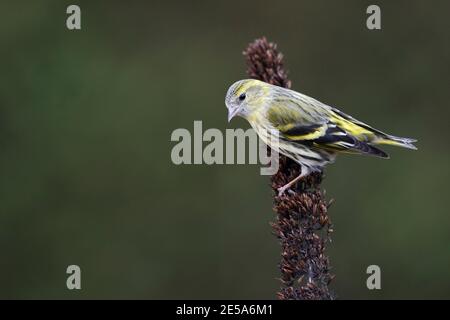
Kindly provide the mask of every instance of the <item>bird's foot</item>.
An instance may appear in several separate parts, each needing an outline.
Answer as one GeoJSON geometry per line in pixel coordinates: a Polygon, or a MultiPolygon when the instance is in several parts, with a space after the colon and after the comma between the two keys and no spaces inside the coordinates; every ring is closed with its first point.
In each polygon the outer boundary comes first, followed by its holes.
{"type": "Polygon", "coordinates": [[[292,194],[296,194],[295,193],[294,191],[290,189],[296,182],[302,179],[305,175],[300,174],[299,176],[298,176],[294,179],[283,186],[278,188],[278,196],[282,196],[287,190],[292,194]]]}
{"type": "Polygon", "coordinates": [[[294,194],[294,191],[290,189],[291,185],[289,184],[287,184],[283,186],[278,188],[277,190],[278,192],[278,196],[280,197],[285,194],[286,190],[287,191],[292,194],[294,194]]]}

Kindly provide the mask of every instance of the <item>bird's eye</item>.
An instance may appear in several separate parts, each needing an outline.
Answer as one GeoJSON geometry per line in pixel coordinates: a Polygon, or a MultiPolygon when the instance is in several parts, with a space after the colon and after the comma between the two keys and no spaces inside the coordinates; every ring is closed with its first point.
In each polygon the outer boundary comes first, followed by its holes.
{"type": "Polygon", "coordinates": [[[246,96],[246,95],[247,94],[243,93],[239,96],[239,100],[241,101],[245,100],[246,96]]]}

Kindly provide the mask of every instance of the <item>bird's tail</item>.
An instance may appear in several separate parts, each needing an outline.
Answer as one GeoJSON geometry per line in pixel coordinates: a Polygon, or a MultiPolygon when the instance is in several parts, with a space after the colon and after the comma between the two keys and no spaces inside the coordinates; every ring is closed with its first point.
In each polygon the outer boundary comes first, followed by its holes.
{"type": "Polygon", "coordinates": [[[385,135],[374,141],[375,144],[390,145],[402,147],[414,150],[417,150],[417,148],[413,143],[418,141],[416,139],[399,137],[390,135],[385,135]]]}

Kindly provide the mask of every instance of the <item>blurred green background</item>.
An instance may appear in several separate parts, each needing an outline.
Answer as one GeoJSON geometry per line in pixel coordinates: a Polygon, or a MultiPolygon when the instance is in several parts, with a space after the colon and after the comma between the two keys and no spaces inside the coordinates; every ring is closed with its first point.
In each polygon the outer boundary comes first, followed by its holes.
{"type": "Polygon", "coordinates": [[[193,120],[203,120],[203,128],[249,128],[242,118],[227,124],[224,96],[229,84],[246,76],[242,51],[252,39],[265,35],[284,53],[294,89],[335,106],[391,134],[418,138],[418,152],[386,147],[392,158],[388,161],[365,157],[344,156],[327,169],[324,185],[328,198],[336,200],[330,211],[335,231],[328,251],[336,278],[331,287],[340,299],[450,298],[450,214],[447,202],[450,152],[448,146],[449,135],[450,29],[448,1],[376,1],[382,12],[382,31],[369,31],[366,27],[366,8],[372,1],[197,1],[157,2],[133,1],[1,1],[0,40],[1,80],[0,91],[0,298],[140,298],[144,299],[189,298],[272,299],[279,287],[278,276],[279,247],[268,223],[274,219],[268,176],[260,176],[258,165],[173,165],[170,159],[172,130],[179,128],[193,129],[193,120]],[[66,27],[66,6],[76,3],[82,8],[82,31],[69,31],[66,27]],[[66,290],[66,267],[74,263],[82,268],[82,291],[66,290]],[[382,269],[382,290],[369,291],[366,287],[366,268],[375,263],[382,269]]]}

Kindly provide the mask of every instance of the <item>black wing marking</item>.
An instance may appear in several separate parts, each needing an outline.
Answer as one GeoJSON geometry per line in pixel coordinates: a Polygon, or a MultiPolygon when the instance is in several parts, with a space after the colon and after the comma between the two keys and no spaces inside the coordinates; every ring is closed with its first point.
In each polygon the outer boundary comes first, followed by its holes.
{"type": "Polygon", "coordinates": [[[389,158],[388,154],[381,150],[363,141],[357,139],[340,128],[334,125],[330,125],[324,135],[311,141],[319,148],[331,149],[336,151],[354,153],[358,153],[371,155],[383,158],[389,158]]]}
{"type": "Polygon", "coordinates": [[[314,124],[310,125],[297,125],[290,129],[285,131],[283,131],[283,134],[290,136],[301,136],[313,133],[317,131],[317,129],[318,129],[324,125],[321,124],[314,124]]]}

